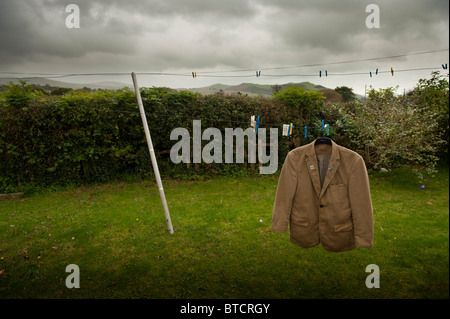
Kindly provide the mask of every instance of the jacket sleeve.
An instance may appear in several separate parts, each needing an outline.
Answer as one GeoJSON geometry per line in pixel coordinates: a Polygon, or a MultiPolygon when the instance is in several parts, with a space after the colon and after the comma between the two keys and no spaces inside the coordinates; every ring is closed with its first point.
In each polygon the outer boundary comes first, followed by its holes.
{"type": "Polygon", "coordinates": [[[293,200],[297,186],[297,172],[295,162],[292,153],[288,153],[279,178],[278,183],[274,206],[272,220],[272,230],[282,233],[286,233],[290,217],[293,200]]]}
{"type": "Polygon", "coordinates": [[[372,248],[373,244],[374,227],[373,224],[373,210],[370,191],[369,179],[366,167],[362,157],[359,155],[352,167],[349,182],[349,196],[353,219],[355,242],[356,246],[366,248],[372,248]]]}

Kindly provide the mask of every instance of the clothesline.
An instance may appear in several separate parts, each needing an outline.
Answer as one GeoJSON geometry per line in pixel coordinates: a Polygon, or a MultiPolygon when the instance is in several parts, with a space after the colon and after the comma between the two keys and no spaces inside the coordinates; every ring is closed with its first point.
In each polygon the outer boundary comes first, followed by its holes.
{"type": "MultiPolygon", "coordinates": [[[[434,50],[413,53],[361,59],[323,63],[318,63],[290,66],[281,66],[246,69],[224,70],[219,71],[215,70],[208,70],[200,71],[171,73],[165,72],[135,72],[136,74],[143,75],[162,76],[199,77],[210,77],[222,78],[226,77],[231,78],[254,77],[256,72],[256,77],[309,77],[322,76],[322,69],[312,74],[266,74],[261,71],[274,70],[279,70],[294,69],[310,67],[326,67],[331,65],[348,64],[359,62],[363,62],[398,58],[443,52],[450,50],[448,48],[444,49],[434,50]],[[226,75],[223,73],[235,73],[237,72],[252,72],[252,75],[226,75]]],[[[16,72],[0,71],[0,74],[25,75],[36,77],[57,78],[84,76],[120,76],[129,75],[129,72],[108,72],[86,73],[54,73],[32,72],[28,73],[24,72],[16,72]]],[[[341,76],[368,75],[376,70],[370,70],[363,72],[335,73],[329,71],[325,69],[323,75],[328,76],[341,76]]],[[[442,69],[447,70],[447,64],[445,62],[440,66],[404,69],[395,70],[395,73],[400,72],[405,72],[442,69]]],[[[393,76],[394,69],[392,65],[388,71],[381,71],[375,73],[391,73],[393,76]]],[[[10,79],[2,77],[1,79],[10,79]]],[[[23,79],[18,77],[14,79],[23,79]]]]}
{"type": "MultiPolygon", "coordinates": [[[[363,72],[335,73],[327,70],[321,71],[315,74],[267,74],[256,71],[259,75],[257,77],[322,77],[347,76],[366,75],[372,77],[378,74],[390,74],[394,75],[393,72],[397,73],[432,70],[440,70],[443,68],[435,67],[426,67],[422,68],[401,69],[397,70],[392,68],[385,71],[384,70],[363,72]]],[[[130,74],[125,72],[113,73],[76,73],[55,75],[50,73],[33,73],[11,72],[0,72],[0,74],[9,74],[22,75],[27,74],[30,76],[22,77],[0,77],[0,79],[7,80],[11,79],[24,80],[31,78],[47,78],[51,79],[68,77],[91,76],[127,76],[130,74]]],[[[256,77],[253,75],[212,75],[207,73],[199,72],[194,76],[192,74],[184,73],[146,72],[134,72],[138,75],[157,76],[192,77],[197,78],[201,77],[206,78],[249,78],[256,77]]]]}

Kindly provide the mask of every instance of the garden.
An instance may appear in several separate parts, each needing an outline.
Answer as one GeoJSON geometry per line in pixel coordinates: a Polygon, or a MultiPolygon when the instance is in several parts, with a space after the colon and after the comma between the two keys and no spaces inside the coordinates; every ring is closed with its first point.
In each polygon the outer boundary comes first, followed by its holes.
{"type": "Polygon", "coordinates": [[[413,90],[398,96],[393,88],[370,90],[366,100],[350,96],[335,104],[326,99],[328,92],[309,91],[300,87],[290,87],[275,93],[271,98],[218,94],[207,95],[156,87],[140,89],[142,96],[174,229],[173,235],[168,233],[134,93],[129,87],[116,91],[99,90],[95,92],[72,90],[51,94],[24,83],[7,85],[0,94],[0,225],[0,299],[24,298],[67,299],[77,298],[228,299],[429,299],[449,298],[449,259],[448,80],[433,73],[430,78],[421,80],[413,90]],[[287,235],[271,231],[271,220],[279,173],[288,152],[326,134],[338,144],[358,152],[364,159],[369,173],[374,219],[374,242],[372,250],[360,248],[342,253],[331,253],[318,246],[306,249],[293,245],[287,235]],[[192,133],[192,120],[201,119],[205,126],[218,128],[249,127],[251,115],[260,116],[260,126],[269,129],[292,123],[295,127],[291,136],[278,136],[278,170],[276,174],[260,175],[256,165],[248,163],[173,163],[168,155],[175,141],[170,141],[170,131],[181,126],[192,133]],[[67,265],[79,266],[80,289],[67,289],[67,265]],[[368,265],[378,265],[380,288],[368,288],[366,281],[370,273],[365,271],[368,265]],[[322,119],[329,125],[329,132],[322,131],[322,119]]]}

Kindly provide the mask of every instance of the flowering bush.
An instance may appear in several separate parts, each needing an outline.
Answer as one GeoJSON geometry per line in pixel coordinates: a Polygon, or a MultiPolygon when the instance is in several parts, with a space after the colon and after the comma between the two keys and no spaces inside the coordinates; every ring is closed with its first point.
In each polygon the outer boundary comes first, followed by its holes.
{"type": "MultiPolygon", "coordinates": [[[[369,98],[366,104],[358,100],[347,104],[342,108],[338,108],[339,115],[334,124],[339,132],[345,136],[351,148],[358,152],[364,157],[367,164],[375,169],[389,169],[406,164],[416,164],[425,167],[428,172],[433,172],[439,159],[439,151],[446,143],[442,134],[438,134],[440,127],[440,120],[442,116],[442,110],[429,103],[427,107],[423,107],[423,101],[418,98],[417,94],[411,94],[395,97],[393,88],[377,90],[372,89],[368,94],[369,98]]],[[[328,113],[336,112],[336,107],[328,109],[328,113]]]]}

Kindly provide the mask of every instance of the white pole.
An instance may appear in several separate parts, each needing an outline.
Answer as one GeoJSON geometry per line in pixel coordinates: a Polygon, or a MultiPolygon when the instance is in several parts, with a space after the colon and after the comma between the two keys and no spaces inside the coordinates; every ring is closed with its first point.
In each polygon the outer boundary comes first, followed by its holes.
{"type": "Polygon", "coordinates": [[[174,233],[170,216],[166,200],[162,183],[157,163],[153,146],[151,138],[143,105],[137,81],[136,74],[132,71],[132,78],[134,85],[137,100],[144,129],[146,138],[155,175],[164,212],[166,220],[169,233],[172,234],[174,233]]]}

